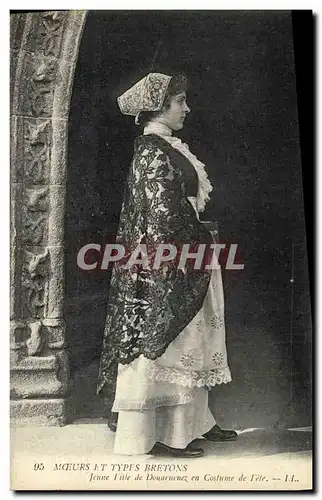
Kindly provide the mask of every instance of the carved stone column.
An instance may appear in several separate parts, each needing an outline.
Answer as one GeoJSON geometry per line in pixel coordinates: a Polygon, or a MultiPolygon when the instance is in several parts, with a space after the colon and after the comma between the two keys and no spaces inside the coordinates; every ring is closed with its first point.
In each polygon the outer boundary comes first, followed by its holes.
{"type": "Polygon", "coordinates": [[[11,15],[11,226],[11,422],[21,425],[65,425],[67,416],[68,380],[68,357],[65,346],[65,325],[63,315],[64,291],[64,214],[67,159],[68,119],[74,72],[80,40],[86,15],[86,11],[54,11],[11,15]]]}

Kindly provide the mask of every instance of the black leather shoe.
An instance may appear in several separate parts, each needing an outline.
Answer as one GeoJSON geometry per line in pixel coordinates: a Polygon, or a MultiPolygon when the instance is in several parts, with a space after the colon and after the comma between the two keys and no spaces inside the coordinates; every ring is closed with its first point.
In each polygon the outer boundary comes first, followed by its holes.
{"type": "Polygon", "coordinates": [[[204,450],[200,448],[195,448],[190,444],[184,449],[173,448],[166,445],[162,443],[156,442],[149,454],[158,455],[170,455],[174,457],[189,458],[196,458],[204,454],[204,450]]]}
{"type": "Polygon", "coordinates": [[[203,437],[207,440],[212,441],[225,441],[229,440],[234,439],[238,436],[236,431],[232,430],[227,430],[221,429],[219,425],[216,424],[211,430],[204,434],[203,433],[203,437]]]}

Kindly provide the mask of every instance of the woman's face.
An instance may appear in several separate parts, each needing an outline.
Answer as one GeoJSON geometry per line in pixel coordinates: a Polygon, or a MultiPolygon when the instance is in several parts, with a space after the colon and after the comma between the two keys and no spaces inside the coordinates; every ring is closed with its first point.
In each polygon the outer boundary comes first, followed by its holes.
{"type": "Polygon", "coordinates": [[[166,109],[157,117],[156,121],[162,123],[167,126],[173,131],[177,131],[183,128],[183,124],[186,116],[190,111],[186,99],[186,95],[185,91],[171,97],[170,106],[166,109]]]}

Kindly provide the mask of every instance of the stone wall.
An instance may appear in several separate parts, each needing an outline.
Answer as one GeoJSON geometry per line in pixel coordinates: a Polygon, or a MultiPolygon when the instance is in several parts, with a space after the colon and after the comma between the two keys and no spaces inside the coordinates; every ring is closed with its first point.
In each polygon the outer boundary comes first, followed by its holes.
{"type": "Polygon", "coordinates": [[[64,425],[68,418],[68,389],[69,383],[68,360],[65,342],[65,325],[63,315],[64,293],[64,223],[67,157],[68,117],[73,78],[80,40],[87,11],[53,11],[22,14],[11,14],[11,268],[10,352],[11,372],[11,423],[18,425],[64,425]]]}

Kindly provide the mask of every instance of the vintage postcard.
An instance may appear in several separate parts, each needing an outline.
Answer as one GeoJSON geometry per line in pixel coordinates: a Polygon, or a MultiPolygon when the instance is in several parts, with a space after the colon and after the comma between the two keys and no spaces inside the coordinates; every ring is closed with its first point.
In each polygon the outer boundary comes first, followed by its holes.
{"type": "MultiPolygon", "coordinates": [[[[290,11],[51,10],[10,12],[11,108],[11,303],[10,383],[11,393],[11,490],[312,490],[312,336],[311,303],[303,175],[314,167],[304,161],[302,131],[312,125],[303,121],[303,101],[298,98],[304,61],[298,57],[305,39],[303,30],[313,38],[312,11],[297,14],[290,11]]],[[[306,78],[313,79],[307,57],[306,78]]]]}

